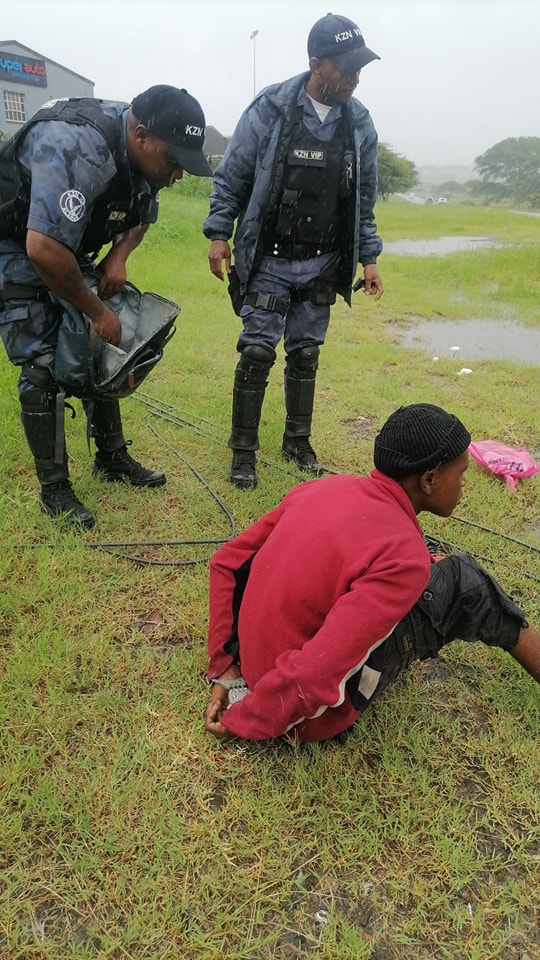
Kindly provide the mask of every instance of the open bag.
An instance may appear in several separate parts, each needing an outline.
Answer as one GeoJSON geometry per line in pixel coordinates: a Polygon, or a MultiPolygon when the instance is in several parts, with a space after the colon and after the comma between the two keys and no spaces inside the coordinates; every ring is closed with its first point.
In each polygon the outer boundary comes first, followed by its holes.
{"type": "MultiPolygon", "coordinates": [[[[152,292],[141,293],[132,283],[126,283],[121,292],[103,302],[118,316],[122,326],[122,338],[119,347],[104,342],[94,331],[89,319],[64,300],[57,299],[62,311],[56,352],[54,374],[57,381],[68,393],[85,399],[126,397],[134,391],[162,358],[165,346],[175,333],[174,323],[180,312],[179,305],[152,292]]],[[[91,289],[97,293],[97,279],[86,278],[91,289]]]]}

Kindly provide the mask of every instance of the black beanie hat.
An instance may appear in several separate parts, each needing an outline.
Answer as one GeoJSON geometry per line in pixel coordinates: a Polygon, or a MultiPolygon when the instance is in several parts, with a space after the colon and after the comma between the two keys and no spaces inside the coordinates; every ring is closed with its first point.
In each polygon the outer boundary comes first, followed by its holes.
{"type": "Polygon", "coordinates": [[[374,464],[377,469],[394,479],[402,479],[407,476],[421,473],[458,458],[467,450],[471,440],[470,434],[458,418],[437,406],[425,403],[419,403],[399,408],[388,419],[375,439],[374,452],[374,464]]]}

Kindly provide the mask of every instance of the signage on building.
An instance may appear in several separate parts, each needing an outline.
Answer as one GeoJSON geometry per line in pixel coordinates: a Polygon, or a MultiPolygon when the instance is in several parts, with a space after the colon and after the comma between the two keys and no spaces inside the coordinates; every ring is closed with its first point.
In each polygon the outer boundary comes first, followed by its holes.
{"type": "Polygon", "coordinates": [[[6,80],[13,83],[19,83],[30,84],[36,86],[47,86],[46,68],[43,60],[30,57],[20,57],[15,54],[0,51],[0,80],[6,80]]]}

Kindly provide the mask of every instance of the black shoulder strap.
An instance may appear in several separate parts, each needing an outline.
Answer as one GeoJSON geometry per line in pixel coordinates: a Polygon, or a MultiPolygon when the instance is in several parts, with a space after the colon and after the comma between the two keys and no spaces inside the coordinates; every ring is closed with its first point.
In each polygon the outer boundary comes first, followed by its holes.
{"type": "Polygon", "coordinates": [[[45,120],[58,120],[81,125],[89,123],[101,132],[110,150],[114,153],[117,145],[119,130],[118,123],[112,118],[105,115],[102,106],[102,101],[91,98],[70,98],[53,102],[49,105],[46,105],[37,112],[30,122],[35,123],[45,120]]]}
{"type": "Polygon", "coordinates": [[[115,120],[105,115],[102,108],[102,101],[91,98],[67,98],[53,101],[39,109],[0,149],[0,158],[4,155],[15,156],[17,144],[35,124],[43,121],[56,120],[77,124],[90,124],[102,134],[110,150],[114,154],[117,147],[119,136],[119,128],[115,120]]]}
{"type": "Polygon", "coordinates": [[[29,185],[25,181],[17,160],[17,153],[20,142],[31,128],[41,121],[60,120],[76,124],[90,124],[101,133],[113,157],[117,160],[120,137],[120,124],[112,118],[106,116],[102,108],[101,101],[90,98],[71,98],[53,101],[40,109],[4,144],[0,148],[0,239],[11,239],[23,243],[26,232],[26,217],[28,210],[29,185]]]}

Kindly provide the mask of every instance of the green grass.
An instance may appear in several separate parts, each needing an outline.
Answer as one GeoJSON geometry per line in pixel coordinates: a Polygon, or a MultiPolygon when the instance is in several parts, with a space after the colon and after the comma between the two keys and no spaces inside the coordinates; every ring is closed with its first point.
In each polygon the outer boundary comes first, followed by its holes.
{"type": "MultiPolygon", "coordinates": [[[[177,333],[140,395],[123,402],[125,425],[137,458],[167,470],[167,486],[148,492],[101,484],[92,477],[82,414],[66,425],[75,488],[99,518],[96,529],[79,537],[50,522],[38,509],[35,478],[18,420],[17,372],[0,357],[0,412],[4,447],[0,467],[0,554],[1,736],[0,956],[11,959],[256,960],[289,956],[352,960],[538,960],[538,888],[540,796],[538,687],[501,652],[455,644],[437,660],[418,665],[359,721],[347,745],[219,744],[204,733],[207,564],[213,544],[89,549],[99,542],[219,539],[230,536],[231,522],[189,465],[198,469],[232,513],[240,530],[273,505],[301,477],[278,460],[283,418],[280,356],[271,376],[263,413],[260,482],[255,493],[241,493],[227,483],[229,453],[226,449],[238,322],[229,306],[226,289],[209,273],[200,225],[208,204],[186,184],[163,196],[161,219],[132,259],[131,280],[182,304],[177,333]],[[165,421],[143,402],[143,394],[170,405],[174,417],[165,421]],[[172,565],[134,564],[115,552],[172,565]],[[319,910],[328,911],[328,924],[315,923],[319,910]]],[[[455,234],[490,235],[512,246],[438,260],[382,256],[380,266],[387,290],[379,305],[357,294],[352,310],[337,304],[321,360],[313,441],[320,456],[335,470],[368,471],[376,430],[399,404],[423,400],[443,405],[464,419],[476,439],[491,437],[540,453],[539,368],[502,362],[477,361],[472,377],[456,377],[456,363],[400,347],[385,323],[409,318],[509,317],[538,325],[538,222],[533,218],[478,207],[419,208],[393,203],[377,208],[380,231],[387,240],[455,234]]],[[[501,481],[472,464],[458,520],[422,519],[426,531],[481,556],[533,618],[539,621],[540,513],[537,479],[523,481],[512,496],[501,481]],[[529,550],[497,533],[530,542],[529,550]]]]}

